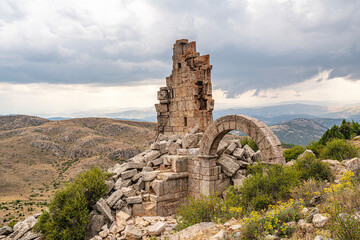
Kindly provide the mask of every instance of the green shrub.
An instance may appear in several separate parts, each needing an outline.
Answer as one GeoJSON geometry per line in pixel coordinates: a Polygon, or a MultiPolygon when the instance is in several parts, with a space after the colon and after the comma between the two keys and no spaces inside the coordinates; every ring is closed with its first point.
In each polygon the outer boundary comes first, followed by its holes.
{"type": "Polygon", "coordinates": [[[263,209],[281,199],[287,198],[290,194],[291,187],[296,186],[299,182],[297,175],[291,168],[280,165],[270,165],[256,164],[249,168],[250,176],[244,181],[243,185],[239,190],[241,194],[241,203],[244,208],[248,210],[253,209],[258,210],[263,209]]]}
{"type": "Polygon", "coordinates": [[[43,211],[43,214],[39,218],[39,220],[35,226],[35,231],[43,234],[46,239],[54,240],[67,239],[84,239],[85,229],[86,225],[88,222],[88,216],[92,205],[99,199],[107,195],[107,185],[104,183],[108,176],[96,167],[78,175],[72,183],[66,184],[65,188],[57,192],[49,206],[49,211],[43,211]]]}
{"type": "Polygon", "coordinates": [[[310,154],[306,154],[299,159],[298,158],[293,167],[298,173],[301,180],[308,180],[312,178],[316,180],[325,180],[332,181],[334,177],[330,168],[329,164],[325,163],[318,159],[316,159],[314,155],[310,154]]]}
{"type": "Polygon", "coordinates": [[[360,239],[360,221],[356,216],[355,218],[354,213],[346,213],[346,209],[345,211],[343,204],[340,204],[336,202],[334,203],[328,207],[328,211],[330,215],[329,228],[333,237],[336,239],[343,240],[356,240],[360,239]]]}
{"type": "Polygon", "coordinates": [[[255,211],[251,212],[247,218],[242,219],[243,226],[242,231],[242,235],[241,239],[265,239],[265,235],[269,234],[273,234],[282,237],[288,237],[292,234],[293,229],[288,226],[286,222],[297,221],[301,218],[300,212],[303,207],[303,203],[300,201],[293,201],[291,198],[290,201],[281,203],[277,205],[271,205],[267,211],[263,213],[255,211]]]}
{"type": "Polygon", "coordinates": [[[326,159],[343,160],[352,158],[358,156],[358,149],[353,145],[349,143],[342,139],[333,139],[327,143],[320,155],[320,157],[326,159]]]}
{"type": "Polygon", "coordinates": [[[10,221],[11,222],[7,225],[12,228],[13,228],[17,222],[16,220],[14,220],[10,221]]]}
{"type": "Polygon", "coordinates": [[[253,139],[249,137],[245,137],[240,140],[242,146],[248,145],[248,146],[252,148],[255,152],[259,150],[258,146],[257,145],[253,139]]]}
{"type": "Polygon", "coordinates": [[[324,145],[323,145],[318,141],[313,141],[305,147],[307,148],[305,149],[308,149],[312,151],[318,158],[319,156],[322,151],[324,147],[324,145]]]}
{"type": "Polygon", "coordinates": [[[202,196],[196,199],[190,197],[186,199],[184,203],[178,208],[177,216],[178,216],[177,220],[178,224],[178,230],[184,229],[197,223],[215,221],[220,210],[221,206],[221,199],[215,195],[213,196],[202,196]]]}
{"type": "Polygon", "coordinates": [[[295,146],[289,149],[283,151],[283,154],[287,162],[293,159],[297,159],[297,157],[305,151],[305,148],[302,146],[296,145],[298,146],[295,146]]]}

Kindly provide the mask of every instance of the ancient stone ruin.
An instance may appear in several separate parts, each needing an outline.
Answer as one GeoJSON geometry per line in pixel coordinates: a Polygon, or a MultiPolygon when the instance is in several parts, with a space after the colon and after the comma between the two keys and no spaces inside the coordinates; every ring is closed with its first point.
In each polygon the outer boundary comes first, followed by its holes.
{"type": "MultiPolygon", "coordinates": [[[[179,40],[174,44],[173,67],[172,74],[166,80],[166,87],[160,89],[158,96],[160,103],[155,106],[158,116],[157,139],[146,151],[137,155],[125,163],[116,165],[107,171],[113,175],[108,182],[108,196],[98,201],[90,215],[90,220],[86,233],[86,239],[134,239],[149,238],[153,235],[169,235],[176,225],[176,221],[171,215],[175,214],[177,209],[187,196],[198,197],[202,194],[222,194],[229,185],[240,185],[247,177],[246,168],[256,162],[261,162],[284,164],[285,160],[282,154],[279,140],[266,125],[254,118],[242,115],[230,115],[222,117],[212,122],[212,111],[215,103],[212,99],[210,73],[212,67],[209,63],[209,55],[201,56],[196,52],[195,43],[187,40],[179,40]],[[239,139],[225,139],[227,133],[235,129],[245,132],[257,143],[260,150],[256,152],[247,145],[243,146],[239,139]]],[[[9,239],[30,239],[24,237],[33,234],[28,224],[19,224],[15,225],[15,231],[8,235],[9,239]]]]}
{"type": "Polygon", "coordinates": [[[195,126],[198,126],[203,132],[212,121],[212,111],[214,107],[214,100],[212,99],[211,72],[212,66],[209,62],[209,55],[200,56],[200,52],[196,52],[196,42],[190,42],[186,39],[176,41],[173,48],[173,69],[171,75],[166,78],[166,86],[159,89],[157,96],[160,103],[155,105],[157,113],[158,124],[157,129],[158,133],[166,135],[181,134],[188,132],[195,126]]]}

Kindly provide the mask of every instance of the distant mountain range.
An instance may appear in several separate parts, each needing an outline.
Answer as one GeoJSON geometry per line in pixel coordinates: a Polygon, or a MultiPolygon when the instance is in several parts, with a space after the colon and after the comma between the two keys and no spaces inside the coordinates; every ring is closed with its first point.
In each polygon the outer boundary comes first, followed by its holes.
{"type": "Polygon", "coordinates": [[[315,120],[303,118],[299,118],[269,126],[282,143],[289,143],[299,145],[305,145],[309,143],[314,140],[318,140],[328,128],[321,124],[315,120]]]}
{"type": "MultiPolygon", "coordinates": [[[[335,124],[339,125],[344,117],[349,121],[354,120],[360,123],[360,106],[333,107],[305,104],[285,104],[281,105],[249,108],[234,108],[215,110],[213,111],[214,120],[222,116],[232,114],[241,114],[251,116],[260,120],[273,128],[275,132],[283,142],[303,145],[308,143],[312,140],[316,140],[329,128],[335,124]]],[[[55,121],[74,118],[93,117],[103,117],[115,119],[126,120],[150,122],[157,122],[155,108],[149,108],[140,110],[119,110],[109,109],[78,112],[51,117],[46,118],[55,121]]]]}

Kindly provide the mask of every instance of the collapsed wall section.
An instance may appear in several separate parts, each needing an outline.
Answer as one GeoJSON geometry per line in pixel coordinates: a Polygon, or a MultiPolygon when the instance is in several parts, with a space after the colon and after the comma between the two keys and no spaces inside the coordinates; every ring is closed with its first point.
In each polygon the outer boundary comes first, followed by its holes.
{"type": "Polygon", "coordinates": [[[159,103],[155,105],[158,120],[157,133],[166,135],[181,134],[188,132],[196,125],[204,132],[209,124],[213,122],[212,113],[214,106],[214,101],[212,98],[211,73],[212,66],[209,61],[209,55],[200,56],[200,52],[196,52],[196,42],[190,42],[186,39],[176,41],[173,48],[173,69],[171,75],[166,78],[166,87],[161,87],[157,95],[159,103]]]}

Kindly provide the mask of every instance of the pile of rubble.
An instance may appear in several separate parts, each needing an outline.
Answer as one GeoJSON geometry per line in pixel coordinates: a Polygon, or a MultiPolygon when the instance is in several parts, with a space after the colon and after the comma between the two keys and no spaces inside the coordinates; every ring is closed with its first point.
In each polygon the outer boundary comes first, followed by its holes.
{"type": "MultiPolygon", "coordinates": [[[[94,206],[89,218],[89,222],[86,232],[86,239],[145,239],[151,236],[168,236],[176,227],[175,212],[188,194],[188,161],[198,158],[199,144],[203,134],[198,127],[194,127],[190,132],[181,136],[177,135],[169,136],[159,135],[158,139],[144,152],[137,155],[125,163],[116,165],[107,171],[113,175],[107,182],[109,189],[108,196],[99,200],[94,206]]],[[[242,146],[239,139],[224,140],[220,143],[217,153],[219,157],[217,161],[217,169],[220,174],[221,182],[216,191],[221,194],[229,184],[241,185],[246,176],[246,168],[255,161],[260,160],[260,152],[254,152],[248,145],[242,146]]],[[[36,238],[30,238],[23,234],[18,234],[18,239],[25,239],[30,240],[36,238]]]]}
{"type": "MultiPolygon", "coordinates": [[[[165,231],[167,226],[171,230],[176,226],[167,224],[163,221],[154,222],[151,226],[156,230],[147,231],[143,228],[136,225],[136,217],[147,216],[170,216],[175,214],[177,209],[188,193],[188,159],[196,158],[198,154],[198,146],[203,134],[196,126],[192,131],[181,136],[177,135],[167,136],[160,135],[157,141],[152,144],[150,149],[134,157],[122,165],[118,164],[107,170],[114,175],[109,182],[109,193],[108,197],[97,202],[94,210],[91,214],[90,222],[87,233],[88,238],[95,236],[94,240],[109,236],[113,237],[135,235],[147,236],[163,234],[167,235],[170,231],[165,231]]],[[[239,185],[246,177],[246,170],[247,166],[260,159],[260,152],[255,152],[247,145],[241,146],[240,140],[221,141],[218,151],[218,166],[223,182],[217,190],[221,193],[231,184],[239,185]]]]}

